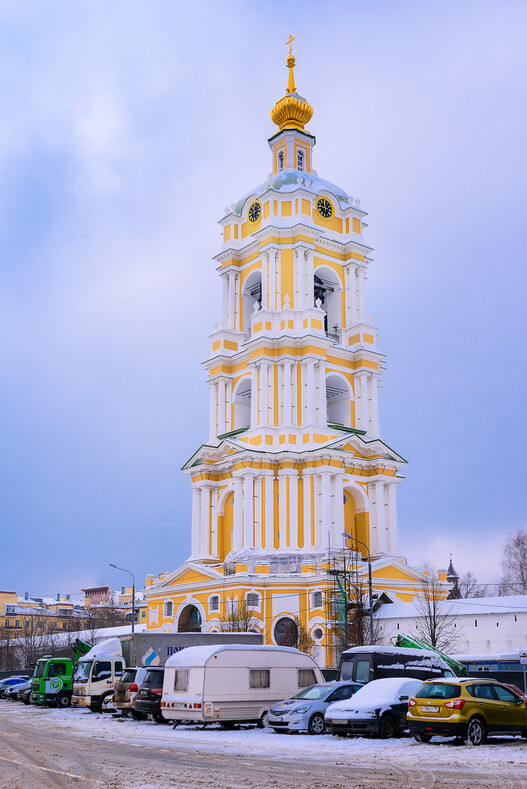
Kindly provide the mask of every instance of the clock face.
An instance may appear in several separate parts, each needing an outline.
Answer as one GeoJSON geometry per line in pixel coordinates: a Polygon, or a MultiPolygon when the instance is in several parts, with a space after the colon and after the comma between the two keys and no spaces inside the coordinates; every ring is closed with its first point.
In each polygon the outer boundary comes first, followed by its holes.
{"type": "Polygon", "coordinates": [[[260,219],[261,213],[261,206],[259,202],[255,201],[250,205],[248,212],[248,218],[250,222],[256,222],[260,219]]]}
{"type": "Polygon", "coordinates": [[[323,218],[328,219],[333,215],[333,208],[329,200],[323,197],[319,197],[316,202],[316,208],[319,213],[323,218]]]}

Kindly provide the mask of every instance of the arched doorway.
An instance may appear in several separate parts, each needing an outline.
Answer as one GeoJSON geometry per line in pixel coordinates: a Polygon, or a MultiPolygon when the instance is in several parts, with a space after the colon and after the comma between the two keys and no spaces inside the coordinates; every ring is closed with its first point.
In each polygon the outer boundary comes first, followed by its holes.
{"type": "Polygon", "coordinates": [[[199,611],[194,605],[188,604],[182,611],[179,617],[178,624],[178,632],[201,632],[202,619],[199,611]]]}
{"type": "Polygon", "coordinates": [[[299,639],[299,631],[297,622],[290,617],[284,616],[277,620],[274,627],[274,639],[277,645],[289,647],[296,647],[299,639]]]}

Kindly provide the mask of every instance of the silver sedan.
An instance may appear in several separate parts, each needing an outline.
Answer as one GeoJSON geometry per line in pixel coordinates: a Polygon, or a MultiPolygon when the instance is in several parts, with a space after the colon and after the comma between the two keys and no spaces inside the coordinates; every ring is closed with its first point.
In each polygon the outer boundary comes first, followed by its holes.
{"type": "Polygon", "coordinates": [[[335,681],[329,683],[313,685],[304,689],[292,697],[269,709],[267,725],[276,732],[299,731],[306,731],[310,734],[321,734],[325,731],[324,714],[329,704],[351,698],[353,694],[363,686],[359,683],[347,681],[335,681]]]}

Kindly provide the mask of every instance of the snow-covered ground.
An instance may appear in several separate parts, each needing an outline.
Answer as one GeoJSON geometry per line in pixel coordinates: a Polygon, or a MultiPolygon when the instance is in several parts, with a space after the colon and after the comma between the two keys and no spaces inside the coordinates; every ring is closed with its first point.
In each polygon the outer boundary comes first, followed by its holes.
{"type": "MultiPolygon", "coordinates": [[[[180,726],[175,729],[170,725],[159,725],[152,721],[138,722],[128,718],[114,718],[110,713],[96,714],[84,710],[70,709],[65,710],[28,708],[28,713],[46,717],[46,726],[69,733],[139,746],[145,745],[179,749],[186,746],[198,750],[225,751],[233,755],[255,754],[272,756],[281,759],[346,761],[359,763],[363,766],[381,760],[389,760],[392,765],[407,769],[415,768],[420,763],[426,763],[436,768],[443,766],[451,770],[457,768],[494,772],[500,764],[510,780],[515,773],[527,782],[527,744],[522,738],[514,737],[489,738],[488,743],[478,747],[460,745],[451,740],[435,737],[430,744],[418,744],[411,737],[383,740],[357,737],[342,739],[328,735],[311,736],[306,734],[278,734],[269,729],[259,729],[247,726],[232,730],[223,730],[215,726],[208,726],[204,729],[196,726],[180,726]]],[[[501,787],[509,785],[500,779],[501,787]]]]}

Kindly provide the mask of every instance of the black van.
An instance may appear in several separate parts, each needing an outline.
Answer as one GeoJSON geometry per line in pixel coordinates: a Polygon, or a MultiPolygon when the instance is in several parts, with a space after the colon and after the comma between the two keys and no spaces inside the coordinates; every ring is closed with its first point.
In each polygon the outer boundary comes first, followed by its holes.
{"type": "Polygon", "coordinates": [[[339,666],[339,679],[366,683],[376,679],[392,677],[409,677],[424,680],[437,677],[448,676],[455,676],[447,664],[437,653],[426,650],[388,646],[362,646],[349,649],[342,653],[339,666]]]}

